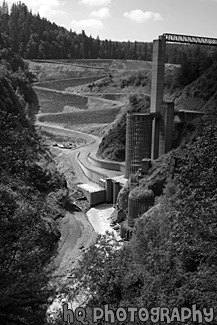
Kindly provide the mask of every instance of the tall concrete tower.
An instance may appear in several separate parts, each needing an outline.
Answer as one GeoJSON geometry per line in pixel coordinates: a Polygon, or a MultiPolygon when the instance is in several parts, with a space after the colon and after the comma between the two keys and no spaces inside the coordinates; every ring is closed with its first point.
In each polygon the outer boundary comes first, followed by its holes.
{"type": "Polygon", "coordinates": [[[140,168],[142,168],[142,160],[145,158],[157,159],[161,155],[172,149],[172,137],[174,113],[174,103],[163,103],[164,80],[165,60],[166,36],[159,36],[159,39],[153,41],[152,79],[151,92],[151,105],[150,114],[135,113],[127,115],[126,142],[125,178],[129,178],[130,174],[134,173],[140,168]]]}
{"type": "Polygon", "coordinates": [[[166,153],[172,149],[173,126],[174,120],[174,102],[163,102],[161,110],[161,115],[159,118],[158,124],[159,128],[159,147],[158,156],[160,156],[166,153]]]}
{"type": "Polygon", "coordinates": [[[127,114],[126,140],[126,148],[125,171],[125,178],[129,178],[130,174],[135,173],[138,169],[142,167],[142,158],[151,158],[151,152],[152,130],[152,126],[153,114],[134,113],[132,114],[127,114]]]}
{"type": "MultiPolygon", "coordinates": [[[[166,40],[165,36],[159,36],[159,39],[153,41],[153,49],[152,68],[152,72],[151,95],[151,113],[160,113],[163,101],[164,79],[165,56],[166,40]]],[[[154,159],[158,158],[159,150],[159,134],[160,122],[158,118],[153,121],[152,142],[152,151],[151,158],[154,159]]]]}

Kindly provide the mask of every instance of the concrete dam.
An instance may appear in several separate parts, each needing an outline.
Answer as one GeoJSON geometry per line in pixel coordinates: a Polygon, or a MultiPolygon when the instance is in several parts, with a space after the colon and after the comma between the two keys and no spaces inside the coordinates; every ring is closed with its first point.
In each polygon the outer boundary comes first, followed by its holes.
{"type": "MultiPolygon", "coordinates": [[[[197,111],[190,111],[184,110],[175,112],[174,107],[174,102],[163,102],[164,82],[165,58],[166,42],[173,42],[197,44],[217,46],[217,39],[171,34],[162,34],[158,39],[153,41],[152,77],[151,86],[151,101],[150,114],[136,113],[127,114],[126,133],[126,148],[125,165],[115,162],[102,161],[93,156],[90,159],[92,164],[102,167],[103,166],[109,170],[114,170],[121,173],[116,177],[106,177],[106,175],[93,175],[87,167],[83,166],[83,171],[86,167],[86,174],[89,174],[89,178],[97,182],[101,186],[98,191],[90,190],[83,188],[89,200],[91,206],[106,202],[116,204],[116,200],[119,192],[131,175],[140,170],[142,174],[147,174],[151,164],[151,160],[154,160],[172,149],[172,137],[174,121],[175,118],[182,122],[190,121],[204,113],[197,111]]],[[[127,220],[122,223],[121,232],[122,238],[129,239],[132,233],[135,219],[154,205],[153,199],[151,197],[144,201],[129,195],[127,220]]],[[[117,211],[120,215],[123,212],[117,211]]]]}

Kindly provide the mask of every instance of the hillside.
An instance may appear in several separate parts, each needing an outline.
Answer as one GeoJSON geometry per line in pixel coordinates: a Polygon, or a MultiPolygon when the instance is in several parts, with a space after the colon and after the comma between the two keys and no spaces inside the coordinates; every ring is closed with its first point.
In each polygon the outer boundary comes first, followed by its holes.
{"type": "Polygon", "coordinates": [[[102,159],[107,159],[119,161],[125,161],[125,152],[126,130],[126,118],[127,112],[149,112],[150,100],[149,96],[136,95],[132,95],[129,100],[131,102],[126,106],[124,106],[113,123],[106,129],[106,135],[103,137],[98,149],[97,154],[98,156],[104,158],[102,159]]]}
{"type": "MultiPolygon", "coordinates": [[[[182,67],[175,66],[168,69],[166,69],[165,77],[164,100],[175,102],[175,110],[197,110],[208,113],[212,113],[216,112],[217,102],[217,62],[214,56],[213,63],[203,72],[197,74],[198,77],[190,83],[186,85],[185,75],[187,77],[186,73],[182,67]]],[[[134,106],[129,101],[129,104],[125,111],[120,115],[115,120],[106,130],[105,134],[99,147],[98,153],[99,157],[112,160],[125,161],[125,146],[126,124],[125,120],[126,116],[126,112],[129,106],[134,106]]],[[[141,90],[150,94],[150,74],[139,73],[135,78],[133,76],[122,79],[121,83],[128,93],[133,90],[130,88],[132,84],[134,88],[133,94],[138,94],[137,101],[141,101],[139,111],[142,111],[141,90]]],[[[146,110],[146,99],[143,106],[146,110]]],[[[173,133],[177,136],[178,131],[173,133]]],[[[176,143],[176,138],[174,138],[174,143],[176,143]]]]}
{"type": "MultiPolygon", "coordinates": [[[[205,314],[205,309],[217,308],[217,221],[217,119],[216,115],[217,85],[217,62],[215,57],[206,57],[204,50],[197,52],[188,47],[183,51],[181,45],[167,47],[167,61],[182,64],[166,69],[165,88],[165,99],[175,101],[176,108],[205,111],[211,114],[182,127],[174,150],[153,162],[148,175],[142,176],[137,174],[131,177],[118,195],[117,206],[122,209],[126,225],[127,221],[129,195],[140,200],[151,199],[151,209],[136,218],[132,239],[129,243],[117,242],[112,234],[101,236],[88,248],[91,239],[90,224],[88,229],[87,220],[83,223],[81,214],[74,224],[65,213],[68,191],[65,179],[58,171],[49,150],[36,132],[33,123],[40,104],[42,113],[48,113],[39,120],[75,127],[91,124],[93,129],[99,128],[103,138],[98,151],[98,156],[107,159],[123,161],[125,157],[126,112],[149,112],[150,102],[151,65],[146,60],[150,60],[152,45],[147,43],[102,41],[86,36],[84,31],[78,35],[33,14],[23,3],[13,4],[10,15],[5,0],[0,10],[0,25],[4,34],[0,33],[0,214],[1,221],[0,234],[0,325],[30,325],[47,324],[46,311],[51,297],[64,293],[71,302],[82,296],[87,311],[86,318],[90,325],[94,323],[91,314],[95,306],[105,309],[107,304],[111,310],[132,306],[143,309],[143,321],[147,309],[152,317],[150,323],[168,323],[169,314],[173,324],[217,323],[217,315],[205,314]],[[57,242],[60,237],[58,225],[64,218],[64,232],[75,237],[67,239],[71,247],[83,231],[87,231],[79,248],[82,258],[69,260],[62,288],[56,288],[51,278],[54,269],[51,265],[56,252],[57,242]],[[171,154],[177,155],[178,162],[173,180],[169,176],[171,154]],[[195,308],[201,311],[201,316],[197,313],[196,320],[179,313],[181,308],[191,310],[195,308]],[[30,63],[34,76],[19,55],[27,59],[44,59],[43,63],[35,61],[30,63]],[[127,97],[130,102],[123,107],[109,100],[121,100],[125,105],[127,97]],[[41,82],[33,89],[30,82],[41,82]],[[196,60],[196,52],[200,54],[201,61],[196,60]],[[61,58],[60,62],[49,62],[44,60],[56,60],[61,58]],[[140,60],[127,62],[127,58],[140,60]],[[161,315],[158,307],[163,307],[161,315]],[[41,97],[39,102],[36,93],[41,97]],[[81,58],[89,58],[88,62],[81,58]]],[[[73,178],[73,166],[67,164],[70,158],[58,153],[59,158],[73,178]]],[[[67,238],[63,236],[61,244],[62,254],[71,255],[63,245],[67,238]]],[[[64,323],[61,315],[55,325],[64,323]]],[[[113,323],[132,323],[127,319],[113,323]]],[[[133,323],[141,324],[137,316],[133,323]]],[[[55,141],[62,137],[56,135],[55,141]]]]}
{"type": "Polygon", "coordinates": [[[215,112],[217,105],[217,62],[214,62],[201,76],[191,83],[182,89],[172,89],[168,94],[167,91],[165,97],[167,97],[171,100],[175,102],[176,109],[197,110],[207,112],[215,112]]]}
{"type": "MultiPolygon", "coordinates": [[[[92,317],[92,309],[97,306],[103,309],[108,305],[110,310],[131,306],[145,307],[154,321],[163,322],[171,320],[173,324],[178,325],[182,322],[191,325],[196,323],[192,317],[186,318],[181,313],[181,307],[191,312],[195,308],[202,313],[197,312],[198,323],[205,323],[204,319],[209,321],[211,325],[216,325],[216,313],[212,312],[217,303],[216,297],[217,283],[216,272],[217,268],[216,261],[217,248],[216,218],[217,180],[216,176],[217,156],[217,123],[216,112],[212,113],[192,123],[180,146],[174,150],[154,161],[148,174],[142,177],[137,174],[131,177],[118,196],[118,208],[123,210],[127,219],[129,194],[137,198],[143,198],[151,197],[153,205],[150,210],[139,216],[136,220],[132,239],[129,243],[121,244],[111,235],[105,235],[98,238],[97,242],[84,252],[83,259],[79,261],[77,268],[72,270],[64,289],[68,295],[68,299],[72,301],[82,293],[88,295],[84,301],[86,309],[86,319],[90,324],[94,324],[92,317]],[[172,153],[179,158],[174,179],[169,178],[170,162],[172,153]],[[159,311],[160,306],[167,312],[167,316],[159,311]],[[205,317],[204,308],[209,311],[209,315],[205,317]]],[[[123,157],[120,140],[124,141],[124,121],[128,110],[140,112],[147,111],[150,105],[148,96],[131,96],[129,106],[123,110],[112,124],[106,136],[107,144],[111,144],[111,151],[107,153],[115,159],[123,157]]],[[[140,325],[141,321],[136,313],[134,323],[140,325]]],[[[130,323],[130,312],[125,319],[126,324],[130,323]]],[[[192,83],[191,87],[199,85],[198,80],[192,83]]],[[[59,324],[63,324],[60,314],[59,324]]],[[[205,73],[211,73],[209,68],[205,73]]]]}
{"type": "Polygon", "coordinates": [[[23,57],[29,59],[98,59],[127,59],[151,59],[152,44],[147,42],[117,42],[109,40],[100,40],[98,36],[96,39],[86,35],[84,30],[79,35],[71,30],[69,31],[63,27],[58,26],[44,18],[41,18],[39,14],[33,14],[24,3],[13,3],[9,13],[8,2],[4,1],[1,7],[0,5],[0,19],[1,31],[7,35],[10,39],[11,47],[14,52],[18,53],[23,57]]]}
{"type": "MultiPolygon", "coordinates": [[[[69,60],[80,59],[103,59],[114,59],[118,60],[123,59],[151,61],[152,57],[152,42],[126,41],[114,41],[110,39],[100,40],[100,37],[94,38],[91,35],[87,36],[84,30],[78,35],[75,31],[69,30],[50,21],[45,18],[41,18],[39,14],[33,14],[25,4],[21,2],[13,2],[9,13],[9,4],[4,0],[0,7],[0,20],[1,32],[8,36],[10,42],[10,46],[14,52],[19,53],[24,59],[64,59],[69,60]]],[[[178,64],[186,57],[186,48],[188,55],[195,55],[194,51],[191,46],[187,47],[180,44],[167,44],[166,62],[178,64]]],[[[195,51],[197,56],[203,54],[204,49],[195,51]]]]}
{"type": "Polygon", "coordinates": [[[0,46],[0,148],[1,155],[0,164],[0,215],[1,219],[0,236],[1,240],[0,251],[0,324],[43,324],[45,317],[46,305],[53,289],[48,286],[51,274],[48,269],[48,264],[51,260],[55,245],[60,236],[56,220],[64,216],[63,206],[67,193],[65,180],[57,171],[51,156],[36,133],[32,124],[34,113],[38,111],[38,103],[37,98],[29,83],[31,76],[21,58],[4,47],[6,45],[1,41],[0,46]]]}
{"type": "MultiPolygon", "coordinates": [[[[216,324],[216,317],[215,308],[217,303],[216,296],[217,283],[216,272],[217,268],[216,261],[217,248],[216,218],[217,180],[216,176],[217,156],[217,125],[216,115],[211,117],[204,117],[196,127],[196,131],[188,143],[184,144],[174,152],[179,158],[179,163],[173,180],[167,178],[169,155],[163,156],[157,160],[147,176],[142,179],[135,177],[128,181],[125,191],[125,200],[129,193],[127,187],[138,196],[142,196],[145,191],[154,191],[153,185],[163,176],[165,188],[161,193],[154,192],[158,197],[153,208],[152,208],[137,219],[133,236],[129,244],[121,246],[110,236],[104,236],[98,239],[97,245],[91,247],[85,254],[76,271],[74,270],[68,284],[71,300],[80,292],[88,292],[88,302],[86,301],[87,319],[90,324],[94,324],[91,318],[91,309],[95,306],[103,308],[108,304],[110,310],[131,306],[146,308],[146,313],[142,316],[135,312],[134,324],[140,324],[148,314],[153,321],[165,322],[165,316],[167,321],[176,325],[183,323],[190,325],[195,324],[195,318],[199,319],[198,323],[205,323],[205,319],[211,324],[216,324]],[[197,315],[193,319],[193,311],[196,307],[197,315]],[[184,317],[182,307],[189,316],[184,317]],[[206,318],[204,307],[210,315],[206,318]],[[162,311],[166,311],[167,317],[162,311]]],[[[123,318],[127,324],[131,321],[129,311],[123,318]]],[[[124,197],[119,197],[120,203],[124,203],[124,197]]]]}

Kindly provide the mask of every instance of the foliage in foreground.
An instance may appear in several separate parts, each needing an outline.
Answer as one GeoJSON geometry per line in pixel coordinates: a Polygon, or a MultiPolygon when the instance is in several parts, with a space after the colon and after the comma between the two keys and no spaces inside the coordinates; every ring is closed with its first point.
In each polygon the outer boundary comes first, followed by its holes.
{"type": "Polygon", "coordinates": [[[2,60],[0,66],[0,150],[1,154],[0,165],[0,220],[1,224],[0,231],[0,323],[5,325],[10,324],[15,325],[22,324],[35,325],[44,323],[47,304],[53,290],[49,285],[50,275],[48,264],[50,262],[54,246],[59,237],[59,233],[53,220],[62,214],[54,200],[51,205],[47,199],[49,193],[60,189],[64,190],[64,181],[56,171],[51,158],[40,141],[29,121],[29,117],[35,114],[31,111],[26,110],[34,107],[37,102],[35,94],[28,82],[28,75],[23,62],[20,58],[4,48],[0,42],[0,55],[7,53],[7,59],[2,60]]]}
{"type": "MultiPolygon", "coordinates": [[[[167,191],[167,197],[163,196],[157,209],[151,213],[146,213],[138,220],[133,238],[130,243],[117,250],[113,248],[113,243],[106,242],[104,238],[87,252],[74,275],[79,285],[79,290],[73,290],[70,280],[71,299],[73,299],[79,291],[88,292],[87,307],[102,307],[109,303],[110,308],[116,308],[122,306],[145,307],[149,310],[153,307],[159,306],[173,308],[191,307],[194,303],[201,312],[205,308],[217,308],[217,264],[216,260],[217,248],[217,176],[217,123],[217,118],[212,116],[212,120],[207,117],[200,126],[197,136],[184,146],[180,152],[181,156],[178,173],[174,181],[170,182],[170,191],[167,191]],[[173,191],[171,191],[171,183],[173,183],[173,191]]],[[[194,323],[190,319],[186,324],[190,325],[194,323]]],[[[215,318],[210,324],[217,323],[215,318]]],[[[179,325],[178,321],[173,323],[179,325]]],[[[139,319],[135,322],[139,324],[139,319]]],[[[101,324],[106,323],[102,320],[101,324]]]]}

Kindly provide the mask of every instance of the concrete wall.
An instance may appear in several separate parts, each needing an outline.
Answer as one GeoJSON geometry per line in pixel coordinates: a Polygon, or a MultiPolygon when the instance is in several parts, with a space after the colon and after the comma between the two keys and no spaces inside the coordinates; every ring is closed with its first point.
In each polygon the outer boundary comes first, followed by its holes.
{"type": "Polygon", "coordinates": [[[91,207],[96,206],[100,204],[106,203],[105,202],[106,197],[106,193],[105,189],[100,189],[95,191],[91,191],[87,189],[84,188],[86,187],[81,187],[82,190],[89,203],[91,207]]]}
{"type": "Polygon", "coordinates": [[[125,173],[125,163],[109,161],[107,160],[102,160],[96,157],[95,157],[91,154],[89,154],[88,158],[92,164],[98,167],[111,170],[118,171],[124,171],[125,173]]]}
{"type": "MultiPolygon", "coordinates": [[[[93,206],[104,203],[112,203],[116,206],[117,197],[121,188],[122,188],[122,184],[119,182],[111,178],[106,178],[108,179],[100,179],[99,182],[100,187],[98,188],[92,185],[86,184],[80,184],[78,185],[82,190],[85,196],[88,200],[91,206],[93,206]]],[[[90,171],[86,170],[87,174],[90,171]]]]}
{"type": "Polygon", "coordinates": [[[107,178],[106,181],[106,188],[105,186],[106,192],[106,203],[113,203],[113,184],[111,179],[109,178],[107,178]]]}
{"type": "Polygon", "coordinates": [[[181,123],[182,122],[190,122],[196,118],[200,117],[204,115],[204,113],[199,111],[191,111],[181,110],[175,113],[175,115],[179,117],[181,123]]]}
{"type": "Polygon", "coordinates": [[[80,161],[79,157],[80,153],[77,156],[77,158],[78,162],[82,170],[85,175],[89,180],[98,184],[102,187],[106,189],[102,191],[105,194],[100,194],[98,190],[97,192],[98,194],[93,194],[93,193],[85,195],[87,198],[90,204],[95,204],[93,205],[104,203],[111,203],[116,204],[118,194],[123,185],[118,181],[114,179],[110,178],[107,177],[107,176],[96,171],[91,170],[90,168],[86,166],[80,161]]]}
{"type": "Polygon", "coordinates": [[[113,205],[115,205],[117,200],[118,195],[121,188],[121,186],[119,182],[117,181],[112,181],[113,185],[113,205]]]}
{"type": "Polygon", "coordinates": [[[102,174],[101,174],[96,171],[91,170],[90,168],[86,166],[80,161],[79,156],[79,155],[77,156],[78,162],[83,172],[88,179],[99,184],[101,179],[106,179],[107,177],[106,175],[102,174]]]}
{"type": "Polygon", "coordinates": [[[105,190],[103,190],[99,191],[90,193],[90,201],[89,199],[90,206],[97,206],[97,205],[105,203],[106,198],[106,194],[105,190]]]}

